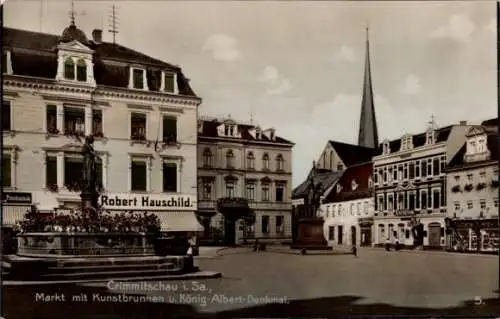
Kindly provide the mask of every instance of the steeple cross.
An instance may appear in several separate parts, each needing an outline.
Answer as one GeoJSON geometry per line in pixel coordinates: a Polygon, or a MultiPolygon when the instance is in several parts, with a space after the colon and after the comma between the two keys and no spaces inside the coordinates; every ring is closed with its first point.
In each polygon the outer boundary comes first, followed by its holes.
{"type": "Polygon", "coordinates": [[[69,13],[70,17],[70,21],[71,25],[75,25],[75,17],[76,13],[74,7],[74,0],[71,0],[71,9],[69,13]]]}

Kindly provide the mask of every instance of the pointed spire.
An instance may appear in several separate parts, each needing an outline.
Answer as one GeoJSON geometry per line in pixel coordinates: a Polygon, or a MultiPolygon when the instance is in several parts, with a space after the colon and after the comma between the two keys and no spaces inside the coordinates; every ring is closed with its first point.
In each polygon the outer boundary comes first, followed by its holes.
{"type": "Polygon", "coordinates": [[[71,4],[70,19],[70,25],[74,26],[75,24],[75,13],[74,4],[74,0],[71,0],[71,4]]]}
{"type": "Polygon", "coordinates": [[[361,111],[359,128],[358,143],[359,146],[374,148],[378,147],[378,132],[375,112],[371,73],[369,42],[369,29],[367,25],[366,30],[366,52],[365,63],[364,78],[361,111]]]}

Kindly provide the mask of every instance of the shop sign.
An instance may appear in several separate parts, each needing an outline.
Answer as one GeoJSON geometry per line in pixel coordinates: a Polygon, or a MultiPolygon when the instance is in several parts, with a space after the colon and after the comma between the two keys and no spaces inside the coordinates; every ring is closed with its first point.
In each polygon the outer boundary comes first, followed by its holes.
{"type": "Polygon", "coordinates": [[[373,218],[367,217],[363,218],[359,218],[358,220],[358,223],[361,225],[369,225],[373,224],[373,218]]]}
{"type": "Polygon", "coordinates": [[[414,216],[414,212],[409,210],[398,210],[395,212],[395,216],[402,217],[409,217],[414,216]]]}
{"type": "Polygon", "coordinates": [[[196,195],[168,194],[144,194],[122,193],[107,193],[99,196],[99,203],[104,209],[117,210],[135,210],[146,211],[153,210],[157,211],[168,210],[188,210],[192,211],[197,209],[196,195]]]}
{"type": "Polygon", "coordinates": [[[31,193],[21,192],[3,192],[2,195],[2,202],[5,203],[27,204],[31,204],[32,202],[32,195],[31,193]]]}

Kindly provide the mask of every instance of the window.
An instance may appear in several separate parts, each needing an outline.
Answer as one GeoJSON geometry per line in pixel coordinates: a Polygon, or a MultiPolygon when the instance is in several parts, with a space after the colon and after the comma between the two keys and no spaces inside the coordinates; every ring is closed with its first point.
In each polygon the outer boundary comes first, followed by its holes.
{"type": "Polygon", "coordinates": [[[454,209],[455,211],[459,211],[461,207],[460,203],[459,201],[455,201],[454,204],[454,209]]]}
{"type": "Polygon", "coordinates": [[[163,192],[177,192],[177,165],[176,163],[168,162],[164,162],[163,165],[163,192]]]}
{"type": "Polygon", "coordinates": [[[433,175],[436,176],[440,175],[440,167],[441,169],[440,163],[440,159],[438,158],[434,158],[433,161],[433,175]]]}
{"type": "Polygon", "coordinates": [[[422,209],[426,209],[427,207],[427,201],[428,203],[427,195],[427,191],[425,190],[421,190],[420,193],[421,202],[420,200],[421,207],[422,209]]]}
{"type": "Polygon", "coordinates": [[[373,187],[373,182],[371,177],[369,177],[368,180],[368,187],[371,188],[373,187]]]}
{"type": "Polygon", "coordinates": [[[235,181],[233,180],[226,180],[226,197],[232,198],[235,197],[235,181]]]}
{"type": "Polygon", "coordinates": [[[415,163],[411,162],[409,165],[409,178],[410,180],[414,179],[415,175],[415,163]]]}
{"type": "Polygon", "coordinates": [[[164,73],[164,91],[170,93],[174,93],[175,87],[175,75],[172,73],[164,73]]]}
{"type": "Polygon", "coordinates": [[[204,180],[203,182],[202,197],[205,200],[211,200],[213,196],[212,193],[212,181],[208,180],[204,180]]]}
{"type": "Polygon", "coordinates": [[[480,207],[482,210],[486,209],[486,201],[485,199],[481,199],[480,202],[480,207]]]}
{"type": "Polygon", "coordinates": [[[378,183],[378,170],[376,169],[374,169],[374,179],[375,183],[378,183]]]}
{"type": "Polygon", "coordinates": [[[420,161],[416,161],[415,168],[415,177],[418,178],[420,177],[420,161]]]}
{"type": "Polygon", "coordinates": [[[234,155],[232,150],[228,150],[226,153],[226,167],[229,168],[234,168],[234,155]]]}
{"type": "Polygon", "coordinates": [[[57,166],[57,157],[48,155],[46,157],[46,179],[45,184],[46,188],[54,190],[57,189],[57,181],[58,177],[57,166]]]}
{"type": "Polygon", "coordinates": [[[427,175],[427,167],[426,162],[427,161],[423,160],[421,162],[421,175],[422,177],[426,177],[427,175]]]}
{"type": "Polygon", "coordinates": [[[147,118],[146,114],[142,113],[132,112],[131,117],[131,139],[134,140],[138,141],[142,141],[146,140],[146,136],[147,118]]]}
{"type": "Polygon", "coordinates": [[[403,178],[403,165],[398,165],[398,179],[400,182],[403,178]]]}
{"type": "Polygon", "coordinates": [[[11,123],[11,102],[9,101],[3,101],[2,106],[2,130],[4,131],[8,131],[12,130],[11,123]]]}
{"type": "Polygon", "coordinates": [[[389,211],[393,211],[394,209],[393,195],[392,194],[388,194],[387,197],[387,206],[389,207],[387,207],[389,211]]]}
{"type": "Polygon", "coordinates": [[[136,89],[145,89],[144,82],[144,77],[145,71],[141,69],[135,69],[134,67],[133,72],[133,88],[136,89]]]}
{"type": "Polygon", "coordinates": [[[76,66],[76,75],[77,81],[86,82],[87,80],[87,67],[86,63],[84,59],[79,59],[76,66]]]}
{"type": "Polygon", "coordinates": [[[467,174],[467,178],[468,182],[471,182],[469,183],[473,182],[473,174],[467,174]]]}
{"type": "Polygon", "coordinates": [[[428,159],[427,162],[427,176],[432,176],[432,159],[428,159]]]}
{"type": "Polygon", "coordinates": [[[206,167],[212,167],[213,165],[213,155],[210,149],[209,148],[205,148],[203,154],[203,166],[206,167]]]}
{"type": "Polygon", "coordinates": [[[473,209],[473,201],[469,200],[468,202],[467,200],[467,209],[473,209]]]}
{"type": "Polygon", "coordinates": [[[337,170],[339,171],[343,170],[343,164],[342,163],[338,163],[337,166],[337,170]]]}
{"type": "Polygon", "coordinates": [[[92,132],[94,136],[99,137],[103,137],[103,131],[102,114],[102,110],[92,110],[92,132]]]}
{"type": "Polygon", "coordinates": [[[440,207],[440,190],[438,189],[436,189],[432,191],[433,197],[433,209],[439,209],[440,207]]]}
{"type": "Polygon", "coordinates": [[[280,215],[278,216],[276,216],[276,220],[275,221],[276,225],[275,226],[276,234],[283,235],[284,233],[284,216],[280,215]]]}
{"type": "Polygon", "coordinates": [[[280,184],[277,184],[276,187],[276,191],[275,189],[276,195],[275,193],[276,197],[275,198],[276,202],[283,202],[284,200],[284,185],[280,184]]]}
{"type": "Polygon", "coordinates": [[[12,159],[10,154],[3,153],[2,160],[1,159],[2,167],[2,186],[5,187],[12,187],[12,159]]]}
{"type": "Polygon", "coordinates": [[[73,59],[70,57],[69,57],[65,60],[64,65],[64,78],[70,80],[74,80],[75,78],[75,65],[73,59]]]}
{"type": "Polygon", "coordinates": [[[409,205],[408,209],[413,211],[415,208],[415,193],[409,193],[409,205]]]}
{"type": "Polygon", "coordinates": [[[69,191],[73,191],[77,192],[82,190],[81,185],[83,173],[83,167],[84,163],[83,161],[83,157],[76,154],[65,154],[64,159],[64,185],[69,191]]]}
{"type": "Polygon", "coordinates": [[[261,217],[262,227],[262,233],[264,234],[268,234],[269,232],[269,216],[265,215],[261,217]]]}
{"type": "Polygon", "coordinates": [[[455,182],[458,182],[456,183],[460,182],[460,176],[459,175],[455,175],[454,178],[455,182]]]}
{"type": "Polygon", "coordinates": [[[343,228],[340,224],[338,227],[338,244],[342,244],[343,240],[343,228]]]}
{"type": "Polygon", "coordinates": [[[256,186],[254,182],[247,182],[246,187],[246,198],[251,201],[255,201],[256,200],[256,196],[255,186],[256,186]]]}
{"type": "Polygon", "coordinates": [[[408,179],[408,165],[406,162],[404,165],[403,175],[403,179],[406,180],[408,179]]]}
{"type": "Polygon", "coordinates": [[[147,191],[147,164],[146,160],[142,159],[132,159],[131,164],[131,191],[147,191]]]}
{"type": "Polygon", "coordinates": [[[441,156],[440,159],[440,171],[442,175],[445,171],[446,165],[446,156],[441,156]]]}
{"type": "Polygon", "coordinates": [[[383,195],[379,195],[378,200],[378,211],[382,211],[386,210],[384,208],[384,199],[383,195]]]}
{"type": "Polygon", "coordinates": [[[247,169],[252,170],[256,169],[255,168],[255,158],[253,152],[249,152],[247,155],[247,169]]]}
{"type": "Polygon", "coordinates": [[[277,171],[283,171],[284,169],[284,160],[282,155],[280,154],[279,154],[276,159],[277,171]]]}
{"type": "Polygon", "coordinates": [[[177,142],[177,120],[175,117],[163,116],[163,142],[168,144],[177,142]]]}
{"type": "Polygon", "coordinates": [[[270,200],[269,195],[269,184],[267,183],[263,183],[262,186],[262,201],[268,201],[270,200]]]}
{"type": "Polygon", "coordinates": [[[54,105],[47,105],[46,110],[46,117],[47,133],[51,134],[55,134],[59,133],[59,131],[57,127],[57,107],[54,105]]]}
{"type": "Polygon", "coordinates": [[[335,227],[333,226],[329,226],[328,231],[328,239],[329,241],[333,241],[335,238],[335,227]]]}
{"type": "Polygon", "coordinates": [[[68,135],[85,136],[85,112],[83,108],[78,108],[64,107],[64,134],[68,135]]]}
{"type": "Polygon", "coordinates": [[[390,167],[388,169],[388,180],[390,183],[393,179],[393,169],[394,168],[390,167]]]}
{"type": "Polygon", "coordinates": [[[269,170],[269,156],[266,152],[263,156],[263,169],[265,170],[269,170]]]}
{"type": "Polygon", "coordinates": [[[387,177],[387,168],[384,168],[383,173],[383,182],[386,183],[387,183],[388,178],[387,177]]]}
{"type": "Polygon", "coordinates": [[[498,206],[498,198],[494,198],[493,203],[494,203],[494,207],[497,208],[498,206]]]}

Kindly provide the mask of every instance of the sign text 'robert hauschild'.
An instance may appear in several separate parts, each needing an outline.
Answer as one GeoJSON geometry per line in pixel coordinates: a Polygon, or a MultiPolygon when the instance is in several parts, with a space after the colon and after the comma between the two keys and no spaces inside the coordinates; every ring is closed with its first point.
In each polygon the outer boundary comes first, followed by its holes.
{"type": "Polygon", "coordinates": [[[196,198],[192,195],[143,194],[102,194],[99,198],[99,204],[103,206],[103,208],[107,209],[156,210],[191,210],[196,209],[196,198]]]}

